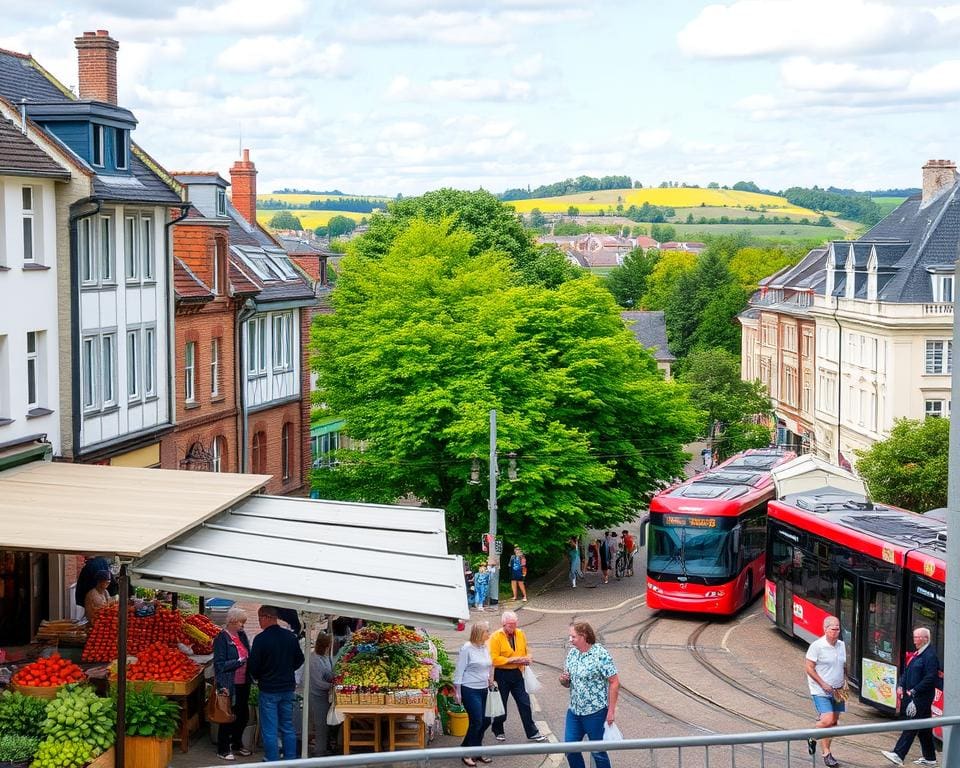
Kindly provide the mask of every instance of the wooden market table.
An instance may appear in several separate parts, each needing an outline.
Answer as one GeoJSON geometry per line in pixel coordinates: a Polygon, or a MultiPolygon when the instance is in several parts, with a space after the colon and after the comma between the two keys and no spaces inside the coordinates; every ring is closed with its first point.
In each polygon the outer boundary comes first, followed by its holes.
{"type": "Polygon", "coordinates": [[[426,727],[423,716],[434,711],[434,703],[415,705],[366,704],[344,704],[336,703],[336,710],[344,716],[343,729],[343,746],[345,755],[351,754],[351,750],[356,747],[370,747],[376,752],[381,751],[382,737],[385,731],[387,735],[387,750],[394,751],[401,749],[422,749],[426,747],[426,727]],[[416,729],[401,728],[401,723],[405,722],[411,716],[415,717],[416,729]],[[386,719],[386,731],[382,726],[386,719]]]}
{"type": "Polygon", "coordinates": [[[205,699],[204,669],[202,666],[197,674],[188,681],[176,682],[127,680],[127,689],[133,691],[142,690],[149,687],[153,692],[171,700],[179,707],[179,726],[174,735],[174,743],[179,745],[181,753],[187,753],[189,749],[190,736],[198,730],[202,724],[205,699]]]}

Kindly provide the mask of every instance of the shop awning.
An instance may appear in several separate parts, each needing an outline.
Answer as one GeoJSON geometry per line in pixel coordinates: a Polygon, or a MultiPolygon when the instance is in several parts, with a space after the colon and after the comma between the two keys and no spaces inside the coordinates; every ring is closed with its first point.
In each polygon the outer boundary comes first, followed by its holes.
{"type": "Polygon", "coordinates": [[[254,495],[133,563],[129,569],[132,583],[140,586],[278,605],[302,610],[417,625],[450,627],[470,618],[461,557],[448,555],[443,510],[254,495]]]}
{"type": "Polygon", "coordinates": [[[33,461],[0,473],[0,549],[70,553],[96,553],[126,557],[141,557],[266,485],[270,476],[133,468],[33,461]]]}

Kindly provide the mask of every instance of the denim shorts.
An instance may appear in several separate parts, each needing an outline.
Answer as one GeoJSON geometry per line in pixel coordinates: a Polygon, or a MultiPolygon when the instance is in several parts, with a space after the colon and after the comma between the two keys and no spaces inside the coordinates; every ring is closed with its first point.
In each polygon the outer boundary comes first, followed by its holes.
{"type": "Polygon", "coordinates": [[[845,711],[845,702],[835,700],[832,696],[820,695],[813,695],[812,698],[814,706],[818,714],[829,713],[834,712],[839,713],[845,711]]]}

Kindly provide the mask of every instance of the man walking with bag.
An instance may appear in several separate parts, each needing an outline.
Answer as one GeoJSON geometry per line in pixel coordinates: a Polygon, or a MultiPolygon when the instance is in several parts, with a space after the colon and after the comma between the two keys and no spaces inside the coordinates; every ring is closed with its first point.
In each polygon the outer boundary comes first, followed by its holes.
{"type": "MultiPolygon", "coordinates": [[[[931,707],[934,700],[940,667],[939,660],[934,650],[930,645],[931,635],[928,628],[920,627],[913,630],[913,641],[917,651],[907,664],[897,691],[901,704],[903,715],[909,719],[923,719],[931,717],[931,707]]],[[[914,761],[915,765],[936,766],[936,754],[932,730],[927,728],[919,730],[906,730],[902,732],[893,751],[881,751],[882,755],[896,765],[902,765],[913,743],[915,736],[919,736],[922,754],[921,758],[914,761]]]]}
{"type": "MultiPolygon", "coordinates": [[[[818,717],[817,728],[832,728],[838,724],[840,715],[845,710],[846,692],[845,664],[846,660],[845,644],[840,638],[841,629],[839,619],[834,616],[828,616],[823,623],[824,635],[809,646],[805,664],[808,686],[818,717]]],[[[840,764],[831,753],[831,738],[825,736],[819,740],[824,763],[827,768],[835,768],[840,764]]],[[[813,739],[808,739],[808,750],[810,755],[815,754],[817,741],[813,739]]]]}
{"type": "MultiPolygon", "coordinates": [[[[533,720],[529,697],[524,679],[524,672],[532,662],[532,657],[528,654],[526,641],[524,633],[518,629],[518,618],[515,612],[505,611],[501,618],[502,628],[492,634],[488,642],[494,669],[494,678],[503,703],[505,713],[509,695],[513,695],[528,741],[544,741],[546,737],[539,732],[533,720]]],[[[506,714],[493,719],[492,727],[496,740],[505,741],[504,725],[506,720],[506,714]]]]}

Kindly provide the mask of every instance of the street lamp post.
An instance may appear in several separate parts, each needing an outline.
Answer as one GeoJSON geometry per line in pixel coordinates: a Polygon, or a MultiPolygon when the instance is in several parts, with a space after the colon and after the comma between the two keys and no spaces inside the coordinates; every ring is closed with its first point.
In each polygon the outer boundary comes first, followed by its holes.
{"type": "Polygon", "coordinates": [[[490,576],[490,585],[489,592],[491,605],[498,605],[499,591],[499,577],[500,557],[496,550],[497,522],[497,485],[498,471],[496,446],[497,434],[497,416],[495,408],[489,411],[489,496],[488,504],[489,514],[489,526],[488,559],[492,559],[496,563],[490,576]]]}

